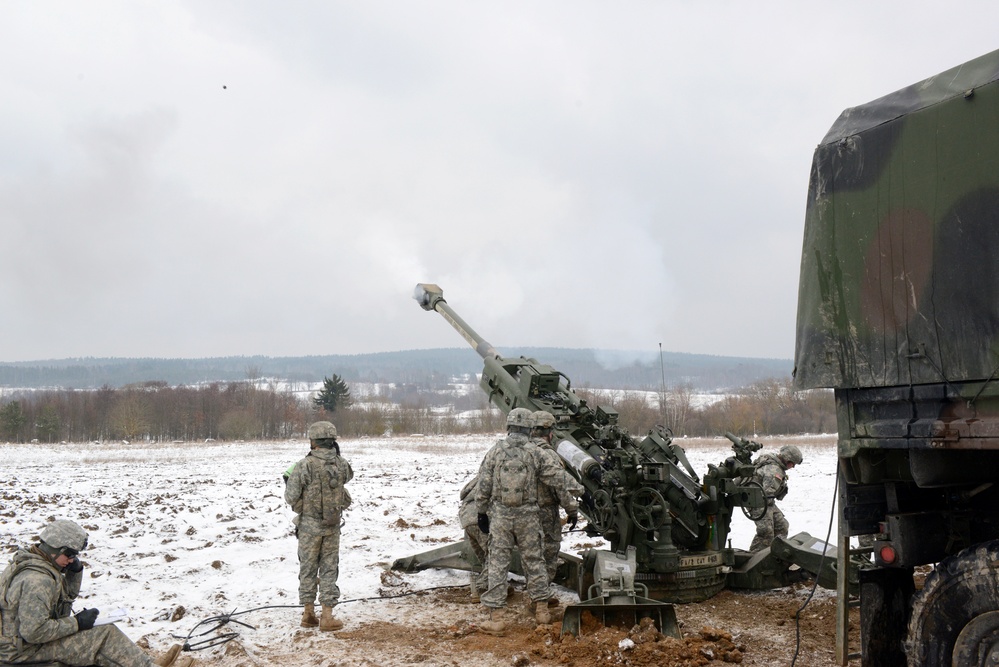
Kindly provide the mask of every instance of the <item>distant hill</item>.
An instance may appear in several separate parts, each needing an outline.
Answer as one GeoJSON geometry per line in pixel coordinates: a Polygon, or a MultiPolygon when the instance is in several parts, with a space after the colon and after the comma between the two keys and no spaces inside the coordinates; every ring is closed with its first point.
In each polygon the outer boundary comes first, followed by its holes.
{"type": "MultiPolygon", "coordinates": [[[[259,378],[271,378],[296,382],[316,382],[335,373],[347,381],[428,385],[435,386],[446,384],[453,378],[478,374],[482,368],[481,358],[469,348],[442,348],[366,354],[293,357],[244,356],[195,359],[164,359],[86,358],[0,363],[0,388],[65,388],[90,389],[104,386],[119,387],[130,384],[159,381],[172,385],[185,385],[208,382],[228,382],[259,378]]],[[[657,352],[553,348],[508,348],[501,351],[507,356],[527,356],[554,367],[569,377],[574,386],[613,389],[657,389],[664,381],[670,386],[688,383],[698,390],[709,391],[737,388],[765,378],[790,376],[792,360],[749,358],[663,352],[662,366],[657,352]]]]}

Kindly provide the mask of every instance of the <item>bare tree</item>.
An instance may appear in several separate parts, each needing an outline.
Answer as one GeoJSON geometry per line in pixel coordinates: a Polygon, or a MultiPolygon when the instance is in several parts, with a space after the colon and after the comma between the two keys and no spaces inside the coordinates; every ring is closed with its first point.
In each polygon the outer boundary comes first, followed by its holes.
{"type": "Polygon", "coordinates": [[[692,408],[693,389],[689,382],[671,387],[659,392],[660,411],[663,416],[664,425],[677,435],[684,435],[686,431],[686,425],[689,414],[692,408]]]}
{"type": "Polygon", "coordinates": [[[149,430],[149,410],[146,399],[143,393],[136,391],[128,391],[123,394],[119,395],[112,408],[109,415],[109,421],[112,431],[116,436],[129,441],[135,440],[139,436],[147,434],[149,430]]]}

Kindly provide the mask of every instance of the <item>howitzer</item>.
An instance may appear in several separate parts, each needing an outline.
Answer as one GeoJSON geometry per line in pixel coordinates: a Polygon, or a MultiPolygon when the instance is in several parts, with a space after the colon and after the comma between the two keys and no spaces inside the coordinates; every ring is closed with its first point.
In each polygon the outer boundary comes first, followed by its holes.
{"type": "MultiPolygon", "coordinates": [[[[633,547],[638,570],[635,580],[645,586],[653,599],[676,602],[705,600],[725,587],[726,575],[736,563],[734,550],[726,546],[734,507],[750,511],[766,506],[760,485],[741,483],[754,472],[742,454],[752,447],[733,442],[736,455],[717,466],[711,465],[702,480],[694,471],[681,447],[674,443],[669,429],[658,425],[641,438],[632,437],[618,422],[618,413],[608,406],[591,407],[573,391],[568,376],[534,359],[502,357],[448,306],[438,285],[419,284],[414,295],[423,309],[440,313],[482,357],[484,364],[480,385],[492,404],[506,413],[517,407],[550,412],[555,418],[553,445],[570,473],[586,488],[580,510],[588,520],[588,531],[605,539],[614,553],[624,553],[633,547]]],[[[584,565],[584,583],[589,568],[584,565]]]]}

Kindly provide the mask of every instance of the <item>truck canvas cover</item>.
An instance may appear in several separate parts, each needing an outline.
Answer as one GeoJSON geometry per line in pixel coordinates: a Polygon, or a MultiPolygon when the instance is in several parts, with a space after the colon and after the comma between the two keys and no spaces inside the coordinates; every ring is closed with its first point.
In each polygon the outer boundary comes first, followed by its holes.
{"type": "Polygon", "coordinates": [[[810,176],[799,287],[795,371],[796,387],[882,387],[992,379],[999,377],[999,51],[993,52],[869,103],[843,112],[815,151],[810,176]]]}

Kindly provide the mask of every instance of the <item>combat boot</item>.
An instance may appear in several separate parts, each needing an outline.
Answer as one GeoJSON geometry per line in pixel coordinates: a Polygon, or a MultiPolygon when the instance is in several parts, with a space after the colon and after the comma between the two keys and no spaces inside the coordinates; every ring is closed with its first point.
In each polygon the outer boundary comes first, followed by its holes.
{"type": "Polygon", "coordinates": [[[306,604],[305,603],[300,625],[307,628],[317,627],[319,624],[319,620],[315,614],[314,604],[306,604]]]}
{"type": "Polygon", "coordinates": [[[480,625],[480,629],[487,634],[499,636],[503,636],[507,628],[507,623],[505,619],[505,608],[490,608],[489,615],[489,619],[485,621],[480,625]]]}
{"type": "Polygon", "coordinates": [[[181,644],[174,644],[162,655],[155,659],[152,663],[158,667],[170,667],[175,663],[182,649],[181,644]]]}
{"type": "Polygon", "coordinates": [[[332,614],[332,607],[327,605],[322,605],[321,615],[319,623],[320,631],[334,631],[342,629],[344,626],[343,622],[336,618],[332,614]]]}
{"type": "Polygon", "coordinates": [[[534,602],[534,613],[535,619],[538,624],[547,624],[551,623],[551,615],[548,607],[547,600],[542,600],[534,602]]]}
{"type": "Polygon", "coordinates": [[[471,571],[469,580],[470,596],[472,602],[477,603],[480,601],[480,594],[478,588],[478,580],[479,574],[471,571]]]}

